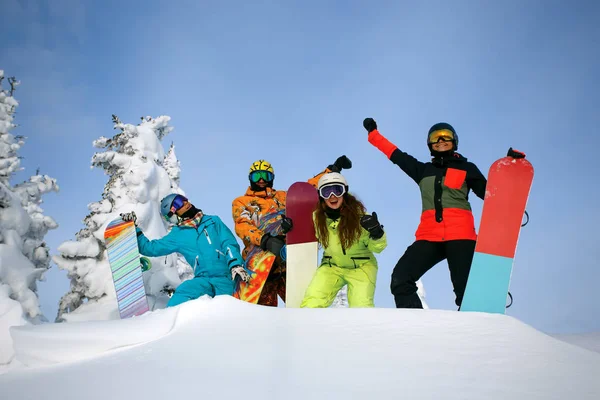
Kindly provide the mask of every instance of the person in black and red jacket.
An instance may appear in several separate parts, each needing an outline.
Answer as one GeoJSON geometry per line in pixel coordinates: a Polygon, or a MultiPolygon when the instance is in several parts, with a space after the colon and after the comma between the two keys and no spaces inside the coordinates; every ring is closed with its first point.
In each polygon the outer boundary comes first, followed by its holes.
{"type": "Polygon", "coordinates": [[[484,199],[487,180],[476,166],[458,153],[458,136],[452,125],[445,123],[438,123],[432,126],[427,135],[427,144],[433,157],[431,162],[421,162],[401,150],[378,132],[376,122],[371,118],[366,118],[362,124],[368,132],[368,141],[382,152],[420,186],[422,202],[422,211],[420,223],[416,232],[416,241],[409,246],[394,268],[390,286],[397,308],[422,308],[422,304],[417,292],[416,282],[430,269],[442,260],[447,259],[455,295],[455,303],[460,307],[465,289],[474,253],[477,235],[468,196],[471,189],[479,198],[484,199]]]}

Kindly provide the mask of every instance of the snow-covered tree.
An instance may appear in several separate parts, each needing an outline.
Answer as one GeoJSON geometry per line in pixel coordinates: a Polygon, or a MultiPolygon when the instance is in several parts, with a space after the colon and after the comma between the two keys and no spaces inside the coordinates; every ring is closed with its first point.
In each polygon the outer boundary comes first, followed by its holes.
{"type": "MultiPolygon", "coordinates": [[[[18,103],[13,96],[15,90],[19,83],[15,78],[7,78],[9,89],[3,88],[4,74],[0,69],[0,317],[0,343],[7,343],[11,341],[7,327],[29,323],[38,323],[46,320],[41,311],[37,294],[37,281],[42,280],[44,272],[49,268],[50,258],[44,238],[48,231],[57,227],[56,222],[50,217],[44,215],[41,207],[42,197],[46,193],[59,190],[56,180],[45,175],[36,174],[23,183],[12,186],[10,181],[14,173],[21,170],[18,152],[24,143],[24,137],[14,135],[9,132],[17,126],[13,122],[14,116],[18,103]]],[[[0,346],[0,364],[8,362],[13,356],[12,347],[0,346]]]]}
{"type": "Polygon", "coordinates": [[[175,154],[175,147],[173,143],[172,143],[166,156],[163,162],[163,165],[169,176],[172,180],[174,182],[178,185],[180,181],[180,164],[175,154]]]}
{"type": "MultiPolygon", "coordinates": [[[[101,137],[94,142],[94,146],[104,150],[93,155],[91,165],[103,169],[108,178],[100,201],[87,205],[90,212],[83,220],[85,227],[75,235],[75,240],[62,243],[58,249],[60,254],[52,258],[61,269],[67,270],[71,281],[70,291],[61,298],[57,321],[64,321],[119,318],[114,285],[104,242],[104,231],[109,222],[119,217],[120,213],[135,211],[139,225],[147,236],[152,239],[167,235],[168,225],[160,215],[160,200],[170,193],[183,193],[179,187],[180,169],[173,144],[166,155],[161,141],[173,128],[169,126],[170,116],[161,116],[156,118],[144,117],[139,125],[125,124],[113,115],[114,128],[120,130],[113,138],[101,137]]],[[[181,281],[191,277],[191,268],[176,253],[165,257],[151,258],[152,268],[144,273],[145,287],[151,309],[163,308],[168,300],[167,292],[172,291],[181,281]]]]}

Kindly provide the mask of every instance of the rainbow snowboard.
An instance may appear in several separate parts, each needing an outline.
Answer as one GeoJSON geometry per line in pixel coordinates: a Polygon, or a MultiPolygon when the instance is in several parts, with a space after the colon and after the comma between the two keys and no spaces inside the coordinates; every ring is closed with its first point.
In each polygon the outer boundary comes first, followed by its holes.
{"type": "Polygon", "coordinates": [[[460,311],[474,311],[504,314],[515,254],[523,217],[529,194],[534,174],[533,166],[524,158],[504,157],[493,163],[489,171],[479,231],[473,260],[460,311]]]}
{"type": "Polygon", "coordinates": [[[105,231],[104,236],[111,270],[115,287],[120,317],[123,319],[142,314],[149,310],[142,276],[142,272],[140,256],[138,248],[135,227],[133,221],[125,222],[120,218],[117,218],[109,223],[105,231]]]}
{"type": "Polygon", "coordinates": [[[306,182],[297,182],[291,185],[287,193],[286,206],[286,216],[293,220],[293,229],[287,233],[286,246],[287,273],[286,280],[286,308],[299,308],[304,297],[305,292],[313,277],[318,266],[318,244],[315,234],[314,222],[312,216],[319,201],[318,192],[313,186],[306,182]]]}

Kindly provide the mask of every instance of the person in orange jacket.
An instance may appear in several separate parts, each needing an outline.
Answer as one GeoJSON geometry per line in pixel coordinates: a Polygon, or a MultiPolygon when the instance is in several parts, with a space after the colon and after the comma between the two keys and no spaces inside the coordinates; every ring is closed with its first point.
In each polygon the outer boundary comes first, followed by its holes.
{"type": "MultiPolygon", "coordinates": [[[[247,263],[249,253],[264,252],[270,252],[276,256],[275,264],[271,268],[266,281],[258,299],[257,304],[269,306],[278,306],[278,294],[285,303],[285,268],[279,256],[285,245],[285,236],[281,235],[274,236],[270,233],[264,231],[259,228],[263,219],[279,214],[275,217],[280,220],[284,215],[286,204],[286,191],[275,190],[273,186],[275,175],[272,165],[267,160],[258,160],[251,164],[248,177],[250,185],[243,196],[236,198],[232,203],[232,214],[235,225],[235,232],[242,240],[245,246],[242,252],[242,256],[247,263]]],[[[343,169],[350,169],[352,164],[349,158],[343,155],[323,171],[307,181],[316,188],[319,178],[324,174],[330,172],[339,172],[343,169]]],[[[253,266],[249,266],[249,270],[254,270],[253,266]]]]}

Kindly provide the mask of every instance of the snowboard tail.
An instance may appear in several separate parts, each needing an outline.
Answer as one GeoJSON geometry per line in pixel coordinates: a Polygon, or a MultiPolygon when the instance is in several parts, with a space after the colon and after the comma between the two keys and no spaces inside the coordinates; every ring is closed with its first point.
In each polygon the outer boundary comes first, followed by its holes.
{"type": "Polygon", "coordinates": [[[141,262],[137,242],[135,227],[133,221],[125,222],[120,217],[108,223],[104,236],[107,249],[108,257],[116,293],[119,311],[121,319],[143,314],[149,310],[142,274],[141,262]]]}
{"type": "Polygon", "coordinates": [[[533,167],[525,158],[504,157],[493,163],[489,171],[478,238],[465,292],[460,309],[462,311],[475,311],[505,314],[506,303],[518,240],[521,229],[521,223],[529,195],[534,173],[533,167]]]}

